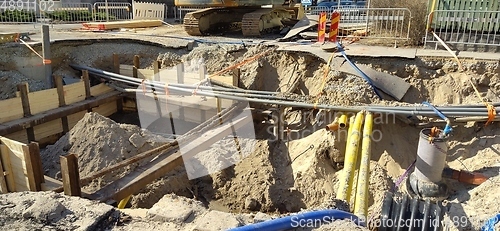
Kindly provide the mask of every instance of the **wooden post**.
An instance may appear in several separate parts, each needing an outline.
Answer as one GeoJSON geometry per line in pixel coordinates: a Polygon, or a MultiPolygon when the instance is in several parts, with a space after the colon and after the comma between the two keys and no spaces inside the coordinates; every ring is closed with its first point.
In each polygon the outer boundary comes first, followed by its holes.
{"type": "Polygon", "coordinates": [[[40,152],[39,148],[38,143],[32,142],[31,143],[22,147],[25,163],[29,185],[30,191],[41,191],[41,185],[44,181],[44,175],[42,167],[40,152]]]}
{"type": "Polygon", "coordinates": [[[65,195],[74,196],[81,196],[81,192],[79,172],[77,155],[73,154],[69,154],[65,156],[60,156],[61,170],[64,192],[65,195]]]}
{"type": "MultiPolygon", "coordinates": [[[[88,99],[92,97],[90,89],[91,89],[90,83],[89,74],[87,70],[82,70],[82,79],[84,83],[85,93],[85,99],[88,99]]],[[[92,112],[92,109],[90,108],[86,110],[88,111],[86,112],[92,112]]]]}
{"type": "Polygon", "coordinates": [[[133,76],[134,78],[138,78],[138,70],[140,67],[140,57],[137,55],[135,55],[133,61],[133,76]]]}
{"type": "Polygon", "coordinates": [[[199,68],[199,78],[200,80],[204,80],[206,76],[207,72],[205,64],[201,64],[199,68]]]}
{"type": "Polygon", "coordinates": [[[49,26],[47,25],[42,25],[42,30],[41,28],[42,36],[42,46],[43,60],[44,68],[45,78],[49,87],[53,87],[52,76],[51,56],[50,43],[49,26]]]}
{"type": "Polygon", "coordinates": [[[119,58],[118,54],[113,54],[113,69],[115,73],[120,74],[120,65],[119,58]]]}
{"type": "MultiPolygon", "coordinates": [[[[156,89],[153,85],[152,89],[156,105],[157,111],[159,117],[162,117],[161,105],[161,101],[157,94],[156,93],[156,89]]],[[[154,73],[153,80],[156,81],[160,81],[160,75],[159,77],[160,67],[160,62],[158,61],[154,61],[153,64],[154,69],[154,73]]]]}
{"type": "Polygon", "coordinates": [[[13,170],[10,159],[10,153],[6,145],[0,144],[0,158],[2,159],[3,163],[4,172],[3,175],[5,176],[7,183],[8,191],[11,192],[16,192],[16,188],[14,176],[12,172],[13,172],[13,170]]]}
{"type": "Polygon", "coordinates": [[[183,63],[181,63],[176,66],[177,68],[177,83],[182,84],[184,83],[184,67],[183,63]]]}
{"type": "MultiPolygon", "coordinates": [[[[58,99],[59,103],[59,107],[62,107],[66,105],[65,102],[64,92],[63,83],[62,77],[57,75],[58,76],[54,76],[54,82],[57,89],[58,99]]],[[[68,120],[67,116],[65,116],[61,118],[62,124],[63,132],[66,133],[69,131],[69,127],[68,120]]]]}
{"type": "MultiPolygon", "coordinates": [[[[184,83],[184,67],[183,63],[181,63],[177,65],[177,83],[182,84],[184,83]]],[[[184,120],[184,109],[181,104],[179,107],[179,119],[184,120]]]]}
{"type": "Polygon", "coordinates": [[[239,87],[239,81],[241,73],[240,69],[238,68],[234,69],[233,70],[233,80],[232,82],[233,86],[238,87],[239,87]]]}
{"type": "Polygon", "coordinates": [[[1,156],[0,158],[0,194],[4,194],[9,192],[8,189],[5,177],[5,173],[2,164],[1,156]]]}
{"type": "Polygon", "coordinates": [[[160,73],[161,61],[157,60],[153,62],[154,73],[154,77],[153,80],[156,81],[160,81],[160,73]]]}
{"type": "MultiPolygon", "coordinates": [[[[222,99],[221,99],[218,97],[216,97],[216,102],[217,112],[218,114],[221,113],[222,109],[222,99]]],[[[220,124],[224,123],[223,122],[222,118],[219,118],[219,119],[220,124]]]]}
{"type": "MultiPolygon", "coordinates": [[[[22,83],[17,86],[20,93],[21,100],[22,104],[24,117],[30,117],[31,115],[30,105],[29,101],[28,92],[28,84],[26,83],[22,83]]],[[[35,140],[34,129],[33,127],[29,127],[25,129],[27,133],[28,142],[34,141],[35,140]]]]}
{"type": "Polygon", "coordinates": [[[85,91],[85,99],[89,99],[91,96],[91,88],[90,83],[89,74],[87,70],[82,70],[82,79],[84,83],[85,91]]]}

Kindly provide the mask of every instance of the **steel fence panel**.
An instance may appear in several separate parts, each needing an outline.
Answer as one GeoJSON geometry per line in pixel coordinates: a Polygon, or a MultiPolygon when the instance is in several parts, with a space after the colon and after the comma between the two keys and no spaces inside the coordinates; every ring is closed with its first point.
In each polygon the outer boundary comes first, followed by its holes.
{"type": "Polygon", "coordinates": [[[312,7],[306,12],[310,15],[318,15],[322,12],[327,12],[329,18],[334,11],[340,12],[339,32],[338,37],[344,38],[349,37],[363,38],[400,39],[405,40],[409,39],[410,24],[411,14],[410,10],[406,8],[363,8],[353,5],[351,6],[346,6],[325,8],[319,7],[312,7]]]}
{"type": "MultiPolygon", "coordinates": [[[[491,46],[500,47],[500,11],[480,11],[458,10],[437,10],[430,13],[428,19],[428,28],[432,31],[445,42],[449,44],[460,45],[464,46],[469,45],[491,46]]],[[[424,45],[427,47],[429,45],[434,45],[436,50],[439,45],[439,42],[429,30],[426,33],[424,45]]]]}
{"type": "Polygon", "coordinates": [[[34,0],[4,0],[0,2],[0,23],[33,23],[37,21],[37,15],[36,11],[39,6],[34,0]]]}
{"type": "Polygon", "coordinates": [[[130,3],[114,2],[98,2],[94,3],[94,9],[95,21],[111,21],[128,20],[132,19],[132,6],[130,3]]]}
{"type": "Polygon", "coordinates": [[[54,23],[77,23],[93,21],[96,18],[94,18],[92,5],[89,3],[75,3],[57,2],[53,7],[45,9],[44,10],[40,9],[39,21],[44,21],[54,23]]]}

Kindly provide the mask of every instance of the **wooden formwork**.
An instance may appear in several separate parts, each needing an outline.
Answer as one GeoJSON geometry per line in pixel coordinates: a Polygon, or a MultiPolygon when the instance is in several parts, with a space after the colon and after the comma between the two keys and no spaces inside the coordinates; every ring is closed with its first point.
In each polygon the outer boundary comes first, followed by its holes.
{"type": "Polygon", "coordinates": [[[91,87],[83,81],[76,83],[45,90],[34,92],[27,92],[27,84],[20,85],[18,97],[0,101],[0,135],[24,143],[28,143],[32,141],[36,141],[40,143],[48,143],[58,138],[60,134],[69,130],[81,119],[88,110],[96,112],[105,116],[109,116],[117,111],[117,100],[121,100],[120,94],[104,84],[101,84],[91,87]]]}
{"type": "Polygon", "coordinates": [[[61,183],[57,181],[43,174],[42,166],[38,144],[34,142],[26,144],[0,136],[0,193],[27,191],[35,191],[48,190],[61,183]]]}
{"type": "MultiPolygon", "coordinates": [[[[122,75],[142,79],[149,81],[153,80],[168,84],[176,83],[194,85],[207,78],[231,86],[238,87],[239,83],[240,72],[237,68],[231,75],[217,76],[208,75],[204,65],[197,66],[197,70],[194,72],[186,71],[187,67],[182,63],[171,69],[160,69],[160,62],[153,62],[153,69],[141,69],[139,56],[134,56],[134,65],[128,65],[120,64],[118,55],[114,54],[113,60],[115,72],[122,75]]],[[[217,114],[221,109],[231,107],[233,100],[220,100],[213,97],[205,97],[204,101],[200,101],[200,96],[184,96],[180,98],[170,97],[159,105],[159,107],[168,107],[172,117],[181,119],[188,122],[200,123],[217,114]]],[[[142,94],[151,98],[155,98],[157,103],[160,103],[162,97],[157,97],[156,93],[146,93],[142,94]]],[[[125,101],[123,107],[128,109],[137,110],[132,103],[125,101]]],[[[164,90],[160,89],[160,92],[164,90]]]]}
{"type": "Polygon", "coordinates": [[[40,154],[39,143],[51,143],[74,126],[88,111],[93,111],[106,116],[113,114],[117,111],[122,99],[122,94],[104,84],[90,86],[88,75],[84,75],[82,81],[63,86],[62,78],[54,77],[56,88],[33,92],[29,92],[27,83],[18,85],[18,92],[15,98],[0,101],[0,149],[0,193],[27,191],[47,191],[60,187],[64,183],[44,175],[40,154]]]}

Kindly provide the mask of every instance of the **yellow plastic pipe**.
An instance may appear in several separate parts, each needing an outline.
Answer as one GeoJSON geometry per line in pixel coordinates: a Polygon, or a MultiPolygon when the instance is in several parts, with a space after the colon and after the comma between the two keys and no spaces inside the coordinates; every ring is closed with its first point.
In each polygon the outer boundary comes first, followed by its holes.
{"type": "Polygon", "coordinates": [[[364,124],[363,133],[361,152],[360,167],[358,172],[356,192],[355,198],[354,209],[354,214],[361,218],[366,218],[368,211],[368,203],[369,177],[370,169],[371,147],[371,136],[373,129],[373,115],[369,111],[366,115],[364,124]]]}
{"type": "Polygon", "coordinates": [[[347,125],[347,115],[343,114],[339,117],[339,123],[338,121],[340,128],[345,128],[347,125]]]}
{"type": "Polygon", "coordinates": [[[339,120],[340,116],[336,116],[333,122],[327,125],[326,126],[326,131],[337,131],[339,127],[339,120]]]}
{"type": "Polygon", "coordinates": [[[364,111],[362,111],[357,113],[354,123],[352,126],[352,130],[349,134],[349,136],[347,139],[346,151],[344,163],[343,175],[340,179],[340,182],[336,197],[337,199],[345,201],[350,204],[351,193],[354,179],[354,173],[357,162],[357,157],[359,145],[360,136],[360,132],[363,121],[364,115],[364,111]]]}
{"type": "Polygon", "coordinates": [[[128,196],[120,201],[117,207],[119,208],[117,209],[124,209],[131,197],[131,195],[128,196]]]}

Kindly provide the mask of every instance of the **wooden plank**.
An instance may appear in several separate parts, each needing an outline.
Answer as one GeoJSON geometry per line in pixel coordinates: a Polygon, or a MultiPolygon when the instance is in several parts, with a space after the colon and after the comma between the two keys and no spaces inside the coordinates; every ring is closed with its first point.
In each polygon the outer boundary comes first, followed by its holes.
{"type": "MultiPolygon", "coordinates": [[[[65,106],[66,105],[65,101],[63,85],[63,80],[61,76],[54,76],[54,81],[55,87],[56,85],[58,99],[59,107],[65,106]]],[[[65,116],[61,118],[61,123],[63,132],[65,133],[69,131],[68,121],[66,116],[65,116]]],[[[36,130],[35,132],[35,137],[36,135],[36,130]]]]}
{"type": "Polygon", "coordinates": [[[90,199],[94,199],[102,201],[107,201],[111,199],[118,201],[143,189],[148,184],[156,179],[165,176],[165,174],[171,171],[183,163],[182,161],[183,157],[189,157],[209,147],[214,143],[226,136],[232,133],[233,129],[237,130],[248,123],[252,122],[252,116],[245,116],[234,120],[230,123],[226,123],[216,128],[205,133],[190,143],[187,150],[183,150],[183,153],[177,152],[169,156],[162,156],[140,168],[138,168],[125,176],[102,188],[90,196],[90,199]]]}
{"type": "Polygon", "coordinates": [[[23,111],[21,106],[19,106],[23,103],[21,102],[21,98],[10,98],[12,99],[2,100],[0,102],[0,108],[3,110],[0,110],[0,123],[6,122],[21,118],[23,117],[23,111]]]}
{"type": "Polygon", "coordinates": [[[7,184],[9,191],[13,192],[24,191],[29,190],[27,178],[25,176],[25,163],[23,155],[23,147],[25,145],[17,141],[11,140],[4,137],[0,137],[0,142],[2,143],[0,146],[1,152],[1,157],[4,165],[3,166],[4,168],[9,174],[6,176],[7,184]]]}
{"type": "Polygon", "coordinates": [[[59,106],[58,99],[57,90],[55,89],[47,89],[49,90],[45,90],[33,92],[29,93],[29,102],[31,113],[31,114],[35,114],[48,110],[56,108],[59,106]]]}
{"type": "Polygon", "coordinates": [[[90,93],[92,96],[96,96],[108,93],[114,91],[114,89],[110,87],[103,83],[96,85],[91,87],[90,89],[90,93]]]}
{"type": "Polygon", "coordinates": [[[0,143],[1,143],[6,146],[10,151],[15,153],[19,155],[22,155],[24,150],[23,151],[23,146],[25,146],[25,144],[20,142],[3,137],[0,136],[0,143]]]}
{"type": "Polygon", "coordinates": [[[116,73],[120,73],[120,65],[119,58],[118,54],[113,54],[113,71],[116,73]]]}
{"type": "Polygon", "coordinates": [[[84,82],[82,81],[83,82],[79,82],[67,85],[64,86],[64,91],[66,104],[70,105],[71,104],[85,100],[85,91],[84,82]]]}
{"type": "Polygon", "coordinates": [[[109,116],[117,112],[117,106],[116,102],[111,102],[99,106],[92,109],[92,111],[104,116],[109,116]]]}
{"type": "Polygon", "coordinates": [[[153,62],[153,68],[154,76],[153,80],[158,81],[160,81],[160,76],[159,76],[161,65],[161,61],[157,60],[153,62]]]}
{"type": "Polygon", "coordinates": [[[78,122],[79,121],[82,119],[87,112],[86,111],[83,111],[76,113],[69,116],[68,117],[68,121],[70,128],[73,128],[78,122]]]}
{"type": "Polygon", "coordinates": [[[140,69],[140,57],[137,55],[135,55],[133,59],[133,67],[132,72],[133,70],[133,76],[134,78],[138,78],[138,69],[140,69]]]}
{"type": "MultiPolygon", "coordinates": [[[[29,99],[28,92],[28,84],[26,83],[22,83],[17,86],[20,93],[21,100],[23,111],[23,116],[25,117],[29,117],[31,116],[31,112],[29,99]]],[[[34,131],[33,128],[29,127],[30,128],[26,128],[26,132],[28,139],[28,141],[34,141],[35,139],[34,131]]]]}
{"type": "Polygon", "coordinates": [[[105,103],[114,102],[123,96],[118,92],[111,92],[106,94],[98,96],[93,99],[86,100],[69,105],[64,107],[51,110],[31,116],[31,117],[19,119],[14,121],[11,121],[6,123],[0,124],[0,135],[8,134],[41,124],[72,114],[98,106],[105,103]]]}
{"type": "Polygon", "coordinates": [[[107,30],[125,28],[136,28],[155,27],[160,26],[164,23],[160,20],[131,20],[130,21],[126,21],[104,22],[96,22],[84,23],[82,24],[85,29],[92,30],[107,30]]]}
{"type": "Polygon", "coordinates": [[[30,143],[30,145],[25,145],[23,146],[25,165],[26,172],[30,191],[41,191],[41,185],[42,181],[39,179],[42,179],[43,173],[44,172],[40,172],[40,170],[38,164],[40,157],[39,153],[36,153],[35,150],[34,144],[37,144],[35,143],[30,143]]]}
{"type": "Polygon", "coordinates": [[[4,136],[9,139],[18,141],[24,143],[28,143],[28,140],[26,132],[23,130],[21,131],[20,131],[12,133],[5,135],[4,136]]]}
{"type": "Polygon", "coordinates": [[[60,156],[61,170],[63,186],[65,195],[74,196],[81,196],[80,178],[79,174],[78,161],[77,155],[73,154],[69,154],[65,156],[60,156]]]}
{"type": "Polygon", "coordinates": [[[32,143],[28,144],[30,152],[30,156],[33,167],[36,174],[35,177],[37,178],[37,182],[40,182],[38,186],[40,187],[42,185],[40,184],[44,182],[44,173],[42,165],[40,150],[39,145],[37,142],[30,142],[32,143]]]}
{"type": "MultiPolygon", "coordinates": [[[[56,120],[49,121],[47,122],[33,127],[35,133],[35,137],[37,141],[39,141],[44,138],[56,134],[60,134],[64,132],[64,128],[62,123],[62,119],[54,119],[56,120]]],[[[67,122],[68,124],[68,132],[69,130],[69,122],[67,122]]]]}
{"type": "Polygon", "coordinates": [[[180,84],[184,83],[184,65],[185,64],[181,63],[176,66],[177,72],[177,83],[181,83],[180,84]]]}
{"type": "MultiPolygon", "coordinates": [[[[0,153],[0,193],[4,194],[9,192],[7,185],[6,178],[5,179],[7,173],[8,175],[9,173],[4,171],[2,158],[0,153]]],[[[1,148],[0,151],[1,153],[1,148]]]]}
{"type": "Polygon", "coordinates": [[[89,74],[87,70],[82,70],[82,80],[84,84],[85,94],[85,99],[87,99],[91,97],[91,88],[90,83],[89,74]]]}
{"type": "Polygon", "coordinates": [[[62,182],[60,181],[45,175],[44,176],[44,183],[42,183],[42,191],[51,191],[62,186],[62,182]]]}

